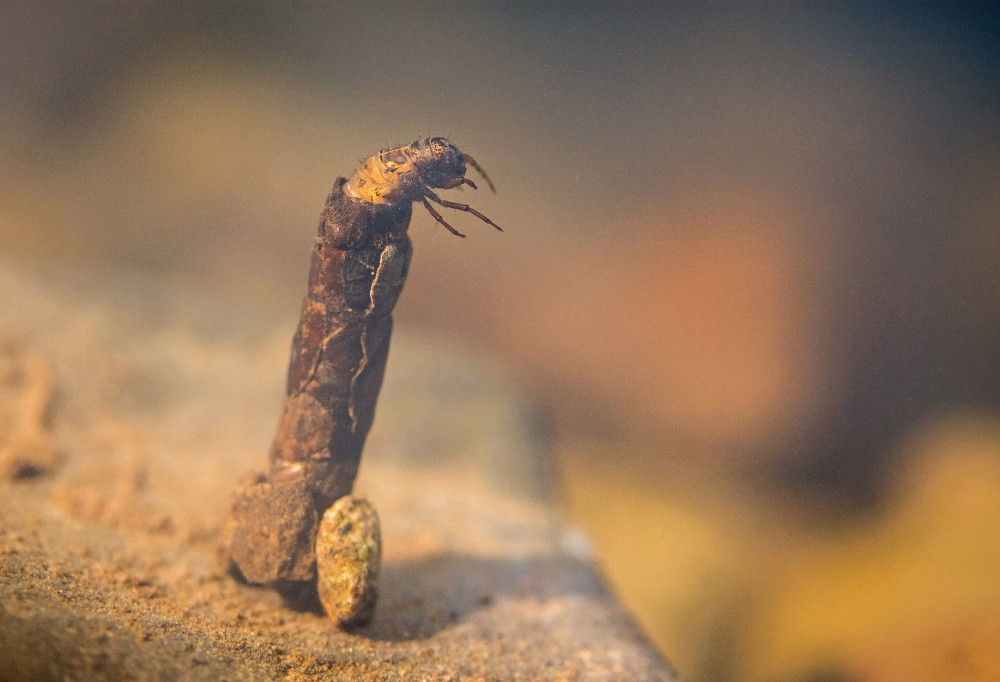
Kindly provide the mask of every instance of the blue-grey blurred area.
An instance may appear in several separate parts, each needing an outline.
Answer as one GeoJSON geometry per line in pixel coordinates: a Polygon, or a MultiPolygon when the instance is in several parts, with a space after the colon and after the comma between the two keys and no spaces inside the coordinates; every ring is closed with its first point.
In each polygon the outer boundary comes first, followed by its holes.
{"type": "MultiPolygon", "coordinates": [[[[429,135],[447,135],[486,169],[499,191],[448,191],[448,199],[469,203],[505,228],[503,235],[457,211],[445,217],[469,238],[457,240],[415,205],[411,232],[417,251],[396,320],[492,354],[535,393],[552,415],[564,456],[580,481],[603,466],[668,496],[679,488],[739,499],[726,486],[748,486],[760,506],[748,518],[801,513],[878,514],[894,497],[919,435],[952,415],[993,426],[1000,415],[1000,11],[991,3],[476,3],[9,3],[0,10],[0,242],[5,250],[52,268],[133,268],[182,277],[275,311],[297,310],[317,216],[330,185],[376,151],[429,135]]],[[[706,680],[740,669],[718,653],[744,635],[704,625],[712,639],[688,665],[706,680]]],[[[670,583],[670,566],[663,565],[651,580],[670,583]]],[[[672,639],[655,635],[670,654],[672,639]]]]}

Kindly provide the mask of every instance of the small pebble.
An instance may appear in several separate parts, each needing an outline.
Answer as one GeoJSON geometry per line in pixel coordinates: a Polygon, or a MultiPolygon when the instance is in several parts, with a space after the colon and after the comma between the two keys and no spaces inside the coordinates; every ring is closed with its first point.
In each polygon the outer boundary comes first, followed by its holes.
{"type": "Polygon", "coordinates": [[[316,554],[319,597],[328,616],[341,627],[363,626],[371,620],[377,596],[377,582],[381,557],[381,542],[378,516],[374,507],[368,500],[347,495],[336,501],[323,515],[316,543],[316,554]]]}
{"type": "Polygon", "coordinates": [[[261,480],[239,490],[232,498],[230,512],[223,531],[225,554],[237,567],[247,582],[254,584],[273,584],[281,582],[311,581],[316,571],[313,544],[318,518],[312,497],[304,480],[284,482],[261,480]]]}

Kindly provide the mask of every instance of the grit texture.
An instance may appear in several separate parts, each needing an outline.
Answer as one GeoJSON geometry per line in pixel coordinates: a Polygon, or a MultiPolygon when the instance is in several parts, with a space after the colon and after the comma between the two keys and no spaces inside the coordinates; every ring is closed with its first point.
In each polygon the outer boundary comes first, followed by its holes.
{"type": "Polygon", "coordinates": [[[251,680],[329,678],[349,680],[676,679],[603,585],[587,553],[585,540],[561,523],[550,500],[553,477],[537,415],[501,373],[468,355],[400,329],[394,337],[390,366],[356,489],[379,510],[383,555],[372,622],[347,633],[318,611],[283,601],[275,591],[244,585],[228,574],[218,554],[229,495],[247,470],[263,468],[280,409],[292,319],[279,320],[180,283],[148,280],[123,273],[81,276],[40,272],[0,261],[0,578],[0,680],[251,680]]]}

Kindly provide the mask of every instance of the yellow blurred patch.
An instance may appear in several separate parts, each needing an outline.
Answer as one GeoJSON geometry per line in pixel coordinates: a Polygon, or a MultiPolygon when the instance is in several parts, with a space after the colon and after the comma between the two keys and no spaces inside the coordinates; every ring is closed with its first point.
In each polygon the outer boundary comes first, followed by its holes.
{"type": "MultiPolygon", "coordinates": [[[[901,461],[906,462],[890,504],[879,515],[827,529],[805,511],[784,505],[733,480],[705,470],[681,470],[674,479],[616,465],[625,458],[609,446],[571,445],[563,461],[569,514],[593,538],[610,584],[687,680],[773,682],[824,679],[858,682],[991,682],[1000,679],[1000,444],[1000,418],[954,414],[926,424],[902,442],[901,461]]],[[[642,461],[631,452],[628,461],[642,461]]]]}

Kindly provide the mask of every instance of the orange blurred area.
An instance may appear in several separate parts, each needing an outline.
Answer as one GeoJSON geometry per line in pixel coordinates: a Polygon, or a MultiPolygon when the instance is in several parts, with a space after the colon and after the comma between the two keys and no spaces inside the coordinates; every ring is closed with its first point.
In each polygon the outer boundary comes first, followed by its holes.
{"type": "Polygon", "coordinates": [[[401,6],[69,5],[43,3],[0,8],[0,126],[0,249],[41,267],[161,273],[224,291],[242,304],[290,318],[298,309],[317,216],[331,184],[381,148],[445,134],[484,166],[499,189],[441,193],[479,209],[506,230],[500,235],[466,214],[447,218],[470,237],[456,240],[415,205],[411,231],[416,251],[397,322],[475,348],[519,377],[553,421],[569,517],[591,535],[611,584],[687,680],[712,680],[998,680],[1000,433],[1000,61],[997,56],[998,12],[984,6],[750,7],[406,4],[401,6]]]}
{"type": "Polygon", "coordinates": [[[645,214],[624,216],[619,224],[609,226],[602,245],[569,239],[554,248],[563,256],[534,283],[521,283],[534,292],[526,309],[512,310],[503,327],[516,332],[516,349],[542,370],[569,381],[577,375],[593,400],[601,398],[614,407],[614,420],[634,428],[645,424],[680,437],[696,439],[718,454],[768,445],[795,426],[817,401],[819,392],[810,341],[814,334],[816,301],[798,287],[812,276],[808,271],[809,248],[801,232],[803,217],[775,196],[723,187],[711,187],[677,198],[645,214]],[[638,235],[628,228],[638,223],[645,228],[638,235]]]}

